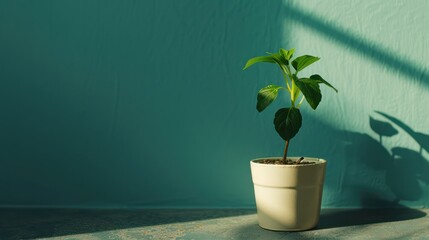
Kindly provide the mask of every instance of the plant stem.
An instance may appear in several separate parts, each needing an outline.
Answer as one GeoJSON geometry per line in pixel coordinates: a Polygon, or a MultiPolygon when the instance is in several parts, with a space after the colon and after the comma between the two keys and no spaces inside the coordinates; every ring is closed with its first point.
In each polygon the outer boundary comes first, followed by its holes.
{"type": "Polygon", "coordinates": [[[305,98],[303,95],[299,103],[298,104],[297,108],[299,108],[303,102],[303,101],[305,98]]]}
{"type": "Polygon", "coordinates": [[[289,140],[287,140],[285,144],[284,153],[284,155],[282,161],[285,162],[287,157],[287,155],[289,144],[289,140]]]}
{"type": "Polygon", "coordinates": [[[291,92],[291,89],[288,78],[288,76],[290,80],[291,78],[291,76],[290,69],[286,68],[282,66],[280,66],[281,70],[283,74],[284,79],[289,92],[291,92]]]}

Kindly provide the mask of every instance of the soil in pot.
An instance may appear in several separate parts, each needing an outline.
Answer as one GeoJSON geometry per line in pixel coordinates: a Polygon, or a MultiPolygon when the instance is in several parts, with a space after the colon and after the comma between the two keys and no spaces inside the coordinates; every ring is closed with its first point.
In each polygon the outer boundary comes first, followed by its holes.
{"type": "Polygon", "coordinates": [[[311,164],[315,164],[315,162],[306,161],[303,156],[300,158],[296,160],[288,159],[285,160],[281,159],[263,159],[257,162],[259,163],[266,164],[283,165],[298,165],[311,164]]]}

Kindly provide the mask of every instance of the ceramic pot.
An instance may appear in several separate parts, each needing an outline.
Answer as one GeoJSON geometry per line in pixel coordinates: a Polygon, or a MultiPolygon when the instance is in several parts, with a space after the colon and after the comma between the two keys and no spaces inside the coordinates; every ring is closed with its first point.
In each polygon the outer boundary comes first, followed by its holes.
{"type": "MultiPolygon", "coordinates": [[[[326,160],[315,158],[304,158],[304,160],[313,164],[287,165],[264,164],[259,162],[263,159],[281,159],[281,157],[274,157],[272,158],[263,158],[255,159],[250,162],[256,202],[258,221],[260,226],[266,229],[278,231],[298,231],[307,230],[315,227],[318,223],[320,214],[321,202],[326,165],[326,160]]],[[[296,160],[298,157],[290,157],[290,159],[296,160]]]]}

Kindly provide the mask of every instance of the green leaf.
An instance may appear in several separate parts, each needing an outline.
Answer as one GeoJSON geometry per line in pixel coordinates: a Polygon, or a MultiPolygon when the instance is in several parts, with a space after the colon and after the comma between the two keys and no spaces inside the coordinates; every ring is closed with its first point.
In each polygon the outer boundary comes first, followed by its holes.
{"type": "Polygon", "coordinates": [[[292,60],[292,65],[298,73],[299,70],[300,71],[306,67],[319,60],[320,58],[308,55],[304,55],[304,56],[297,57],[293,62],[292,60]]]}
{"type": "Polygon", "coordinates": [[[320,75],[315,74],[315,75],[310,76],[310,79],[312,79],[316,81],[317,83],[321,83],[325,84],[333,89],[337,92],[339,91],[329,83],[323,79],[320,75]]]}
{"type": "Polygon", "coordinates": [[[258,93],[257,100],[257,104],[256,109],[257,107],[258,112],[261,112],[267,107],[277,98],[279,89],[283,88],[283,87],[275,85],[268,85],[260,90],[258,93]]]}
{"type": "Polygon", "coordinates": [[[282,108],[277,111],[275,115],[274,122],[275,128],[278,134],[286,141],[290,140],[291,139],[298,133],[300,128],[302,124],[302,117],[300,113],[299,109],[292,107],[290,108],[282,108]]]}
{"type": "Polygon", "coordinates": [[[244,70],[256,63],[261,62],[263,62],[276,63],[276,59],[271,55],[269,56],[261,56],[252,58],[248,60],[244,68],[242,69],[244,70]]]}
{"type": "Polygon", "coordinates": [[[281,49],[280,48],[280,52],[282,55],[286,60],[290,60],[292,58],[293,54],[295,51],[295,49],[293,48],[289,50],[281,49]]]}
{"type": "Polygon", "coordinates": [[[310,105],[313,109],[316,109],[321,100],[322,97],[319,85],[320,84],[312,79],[306,78],[302,78],[295,81],[295,83],[301,91],[305,97],[306,100],[310,105]]]}
{"type": "Polygon", "coordinates": [[[283,56],[279,53],[271,53],[271,57],[273,58],[274,62],[276,62],[279,66],[283,65],[287,65],[289,64],[287,60],[283,58],[283,56]]]}

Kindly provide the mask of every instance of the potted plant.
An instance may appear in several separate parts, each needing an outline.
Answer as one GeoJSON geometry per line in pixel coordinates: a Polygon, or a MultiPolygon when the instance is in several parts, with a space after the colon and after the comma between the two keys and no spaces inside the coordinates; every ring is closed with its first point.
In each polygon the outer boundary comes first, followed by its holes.
{"type": "Polygon", "coordinates": [[[279,66],[284,78],[285,84],[281,86],[271,84],[258,91],[256,109],[261,112],[265,109],[277,98],[279,91],[288,91],[290,96],[290,106],[286,108],[280,108],[274,115],[274,126],[276,131],[285,142],[283,157],[258,158],[250,161],[252,178],[254,185],[255,197],[259,224],[262,228],[280,231],[299,231],[314,228],[317,224],[319,219],[324,178],[326,166],[326,161],[318,158],[288,157],[288,149],[290,141],[299,131],[302,124],[302,117],[299,109],[304,100],[315,110],[321,101],[320,84],[324,84],[337,91],[334,87],[317,74],[304,78],[297,77],[299,72],[320,59],[317,57],[306,55],[292,59],[295,49],[286,50],[282,49],[277,53],[267,53],[268,55],[251,58],[244,66],[244,70],[256,63],[263,62],[274,63],[279,66]]]}

